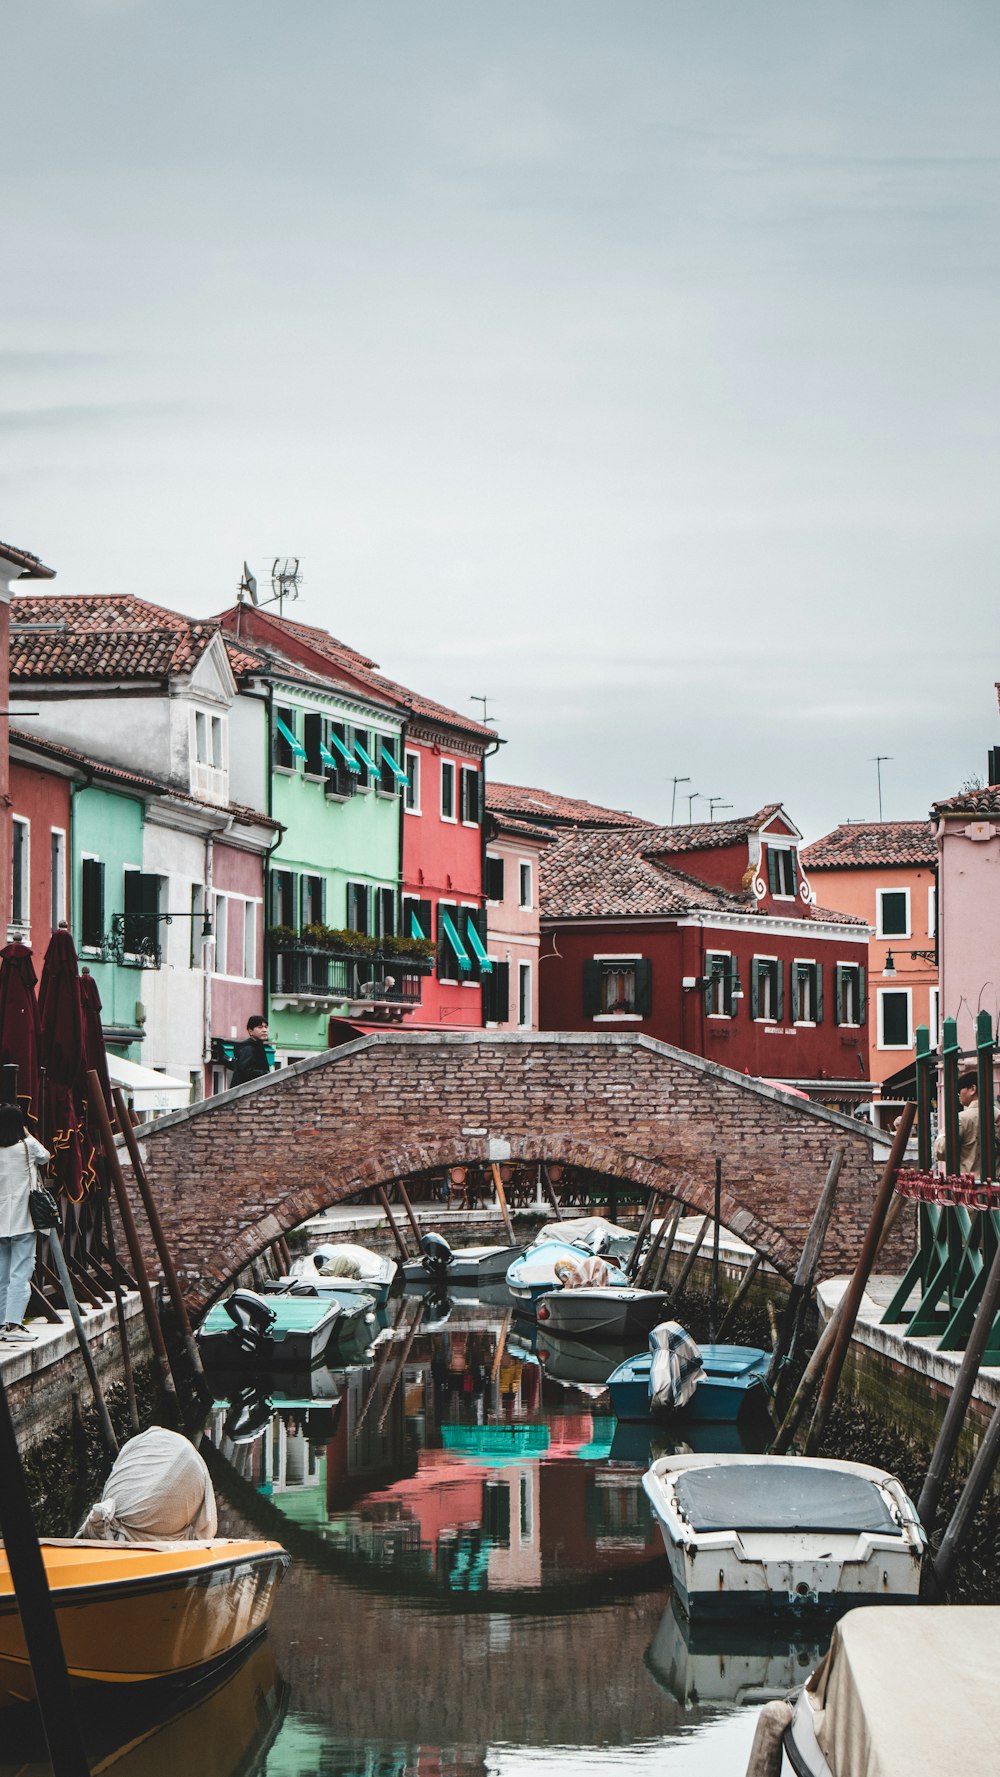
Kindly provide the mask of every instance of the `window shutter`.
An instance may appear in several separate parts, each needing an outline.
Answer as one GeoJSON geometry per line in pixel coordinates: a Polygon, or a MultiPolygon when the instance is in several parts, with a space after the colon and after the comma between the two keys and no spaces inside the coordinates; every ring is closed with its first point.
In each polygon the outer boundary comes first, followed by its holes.
{"type": "Polygon", "coordinates": [[[736,965],[736,959],[731,956],[724,959],[723,968],[723,1010],[727,1016],[732,1017],[735,1009],[734,992],[736,965]]]}
{"type": "Polygon", "coordinates": [[[750,969],[750,1017],[752,1021],[758,1017],[759,1009],[759,998],[760,964],[757,958],[752,958],[750,969]]]}
{"type": "Polygon", "coordinates": [[[866,968],[860,964],[857,969],[858,983],[858,1014],[859,1024],[864,1025],[867,1021],[868,1012],[867,997],[866,968]]]}
{"type": "Polygon", "coordinates": [[[838,1027],[845,1022],[845,1000],[846,970],[843,965],[837,964],[835,970],[834,1022],[838,1027]]]}
{"type": "Polygon", "coordinates": [[[82,911],[81,942],[88,947],[96,947],[102,945],[104,934],[104,884],[105,864],[97,859],[83,859],[82,864],[82,911]]]}
{"type": "Polygon", "coordinates": [[[790,864],[790,892],[793,894],[797,893],[798,885],[798,863],[797,852],[793,846],[788,853],[790,864]]]}
{"type": "Polygon", "coordinates": [[[817,962],[813,965],[815,1006],[814,1010],[815,1022],[818,1026],[823,1022],[824,1010],[824,995],[823,968],[821,963],[817,962]]]}
{"type": "Polygon", "coordinates": [[[769,890],[773,894],[777,893],[779,888],[778,871],[778,862],[775,849],[769,845],[766,849],[767,855],[767,873],[769,890]]]}
{"type": "Polygon", "coordinates": [[[319,712],[307,711],[304,717],[305,770],[309,775],[323,776],[323,765],[320,754],[320,746],[322,738],[323,718],[319,712]]]}
{"type": "Polygon", "coordinates": [[[494,985],[496,1009],[496,1022],[501,1023],[509,1022],[510,1005],[509,1001],[510,989],[509,977],[510,971],[510,963],[505,962],[494,965],[494,985]]]}
{"type": "Polygon", "coordinates": [[[487,898],[493,901],[502,901],[504,893],[504,857],[487,855],[486,860],[486,881],[485,885],[487,898]]]}
{"type": "Polygon", "coordinates": [[[776,1023],[781,1023],[784,1017],[784,963],[778,959],[773,965],[774,972],[775,992],[774,1017],[776,1023]]]}
{"type": "Polygon", "coordinates": [[[583,1015],[588,1018],[596,1016],[600,1011],[602,966],[598,961],[591,959],[583,963],[583,1015]]]}
{"type": "Polygon", "coordinates": [[[639,959],[635,964],[635,1011],[645,1017],[651,1016],[651,998],[652,968],[650,959],[639,959]]]}
{"type": "Polygon", "coordinates": [[[799,965],[793,962],[790,966],[791,984],[791,1014],[793,1023],[798,1020],[800,1013],[800,978],[799,965]]]}

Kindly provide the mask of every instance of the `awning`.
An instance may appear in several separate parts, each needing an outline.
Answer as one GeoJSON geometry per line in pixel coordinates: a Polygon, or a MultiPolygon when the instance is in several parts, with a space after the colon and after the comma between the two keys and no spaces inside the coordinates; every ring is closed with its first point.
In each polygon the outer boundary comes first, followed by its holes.
{"type": "Polygon", "coordinates": [[[410,917],[410,936],[419,940],[426,940],[429,935],[424,933],[421,927],[416,913],[411,908],[410,917]]]}
{"type": "MultiPolygon", "coordinates": [[[[361,767],[346,746],[331,728],[329,735],[329,740],[333,746],[342,757],[348,768],[353,772],[360,775],[361,767]]],[[[336,761],[331,762],[336,768],[336,761]]]]}
{"type": "Polygon", "coordinates": [[[445,907],[439,904],[439,921],[454,950],[461,971],[469,971],[471,967],[471,960],[455,925],[445,907]]]}
{"type": "Polygon", "coordinates": [[[354,750],[367,767],[377,778],[380,774],[379,765],[361,742],[355,739],[354,750]]]}
{"type": "Polygon", "coordinates": [[[401,786],[408,787],[409,780],[389,749],[386,745],[382,744],[380,748],[381,756],[401,786]]]}
{"type": "Polygon", "coordinates": [[[291,748],[296,758],[306,758],[306,750],[296,738],[294,734],[280,717],[276,717],[276,728],[291,748]]]}
{"type": "Polygon", "coordinates": [[[492,972],[493,965],[483,945],[477,929],[471,919],[467,922],[467,936],[469,944],[479,962],[482,972],[492,972]]]}
{"type": "Polygon", "coordinates": [[[107,1058],[109,1078],[113,1086],[119,1086],[137,1111],[167,1111],[186,1107],[191,1101],[191,1088],[189,1083],[108,1053],[107,1058]]]}

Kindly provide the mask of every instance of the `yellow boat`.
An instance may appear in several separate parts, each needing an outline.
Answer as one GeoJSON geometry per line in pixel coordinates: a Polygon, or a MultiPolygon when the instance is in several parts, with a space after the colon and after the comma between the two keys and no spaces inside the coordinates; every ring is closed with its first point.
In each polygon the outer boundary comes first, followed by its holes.
{"type": "MultiPolygon", "coordinates": [[[[219,1538],[208,1541],[148,1545],[79,1540],[44,1539],[40,1545],[70,1677],[74,1683],[132,1685],[201,1675],[232,1656],[266,1627],[288,1556],[279,1543],[219,1538]]],[[[33,1698],[34,1687],[6,1553],[0,1546],[0,1707],[33,1698]]]]}

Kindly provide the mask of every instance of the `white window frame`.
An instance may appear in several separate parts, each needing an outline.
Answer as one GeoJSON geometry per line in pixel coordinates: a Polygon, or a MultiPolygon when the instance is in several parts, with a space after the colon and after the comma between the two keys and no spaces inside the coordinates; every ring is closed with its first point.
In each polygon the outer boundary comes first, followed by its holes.
{"type": "Polygon", "coordinates": [[[927,890],[927,933],[929,940],[933,943],[935,939],[936,929],[936,897],[937,893],[936,884],[931,883],[927,890]]]}
{"type": "Polygon", "coordinates": [[[735,1016],[735,1004],[731,1013],[724,1010],[725,984],[729,974],[728,968],[717,976],[713,976],[711,965],[714,959],[718,958],[731,965],[733,952],[714,949],[705,951],[705,966],[704,970],[706,981],[714,984],[715,980],[720,984],[722,992],[722,1011],[706,1011],[705,1017],[730,1022],[735,1016]]]}
{"type": "MultiPolygon", "coordinates": [[[[638,964],[645,959],[642,952],[633,953],[603,953],[594,956],[593,960],[603,965],[621,965],[625,968],[631,968],[635,977],[638,964]]],[[[616,1022],[643,1023],[645,1015],[637,1011],[618,1010],[613,1012],[601,1011],[593,1014],[593,1023],[616,1022]]],[[[601,983],[601,994],[603,999],[604,970],[602,966],[601,983]]]]}
{"type": "MultiPolygon", "coordinates": [[[[777,855],[783,854],[792,858],[792,876],[794,884],[796,873],[796,866],[795,862],[797,855],[796,847],[786,843],[778,844],[765,841],[765,845],[768,851],[773,852],[777,855]]],[[[772,900],[795,901],[797,897],[794,886],[791,891],[772,891],[772,900]]],[[[765,881],[768,875],[767,866],[765,859],[765,881]]]]}
{"type": "Polygon", "coordinates": [[[28,818],[18,815],[11,815],[11,882],[10,925],[26,931],[30,929],[31,913],[31,823],[28,818]],[[23,830],[21,883],[22,895],[22,911],[15,910],[13,903],[13,877],[14,831],[17,827],[23,830]]]}
{"type": "Polygon", "coordinates": [[[530,961],[518,960],[518,1010],[517,1029],[531,1029],[533,983],[532,985],[532,966],[530,961]],[[526,1009],[526,1017],[522,1018],[522,1003],[526,1009]]]}
{"type": "Polygon", "coordinates": [[[930,1046],[932,1050],[937,1048],[941,1039],[940,996],[940,986],[932,986],[929,990],[928,1023],[930,1046]]]}
{"type": "Polygon", "coordinates": [[[404,752],[403,768],[408,780],[408,785],[404,791],[403,802],[405,812],[418,817],[422,812],[421,803],[421,754],[417,751],[406,748],[404,752]]]}
{"type": "Polygon", "coordinates": [[[857,1009],[859,1016],[852,1020],[843,1019],[839,1026],[840,1029],[854,1030],[862,1028],[863,1021],[861,1014],[862,1010],[860,972],[864,965],[849,958],[841,958],[836,961],[834,968],[834,982],[836,987],[838,970],[853,970],[858,992],[858,1000],[857,1009]]]}
{"type": "MultiPolygon", "coordinates": [[[[756,964],[765,963],[779,965],[781,960],[775,955],[766,955],[755,953],[751,958],[750,967],[756,974],[756,964]]],[[[777,1024],[777,1012],[776,1008],[768,1015],[761,1014],[759,1007],[759,986],[758,989],[758,1012],[752,1021],[772,1025],[777,1024]]],[[[770,973],[767,978],[769,986],[773,986],[776,1003],[777,999],[777,980],[770,973]]]]}
{"type": "Polygon", "coordinates": [[[255,981],[260,979],[257,964],[258,947],[257,920],[257,910],[260,901],[244,898],[243,972],[244,979],[255,981]]]}
{"type": "Polygon", "coordinates": [[[458,825],[458,765],[456,760],[442,758],[440,762],[439,789],[439,801],[440,817],[442,821],[448,824],[458,825]],[[446,769],[451,771],[451,799],[452,811],[450,815],[444,812],[444,786],[446,769]]]}
{"type": "Polygon", "coordinates": [[[535,905],[533,860],[518,857],[518,907],[520,911],[533,911],[535,905]],[[528,899],[524,900],[524,880],[523,873],[526,869],[528,873],[528,899]]]}
{"type": "MultiPolygon", "coordinates": [[[[497,852],[486,851],[484,855],[487,861],[499,862],[503,865],[506,862],[504,854],[497,852]]],[[[502,904],[502,897],[498,899],[486,896],[486,906],[498,906],[502,904]]],[[[484,881],[484,891],[485,889],[485,879],[484,881]]]]}
{"type": "Polygon", "coordinates": [[[228,939],[229,935],[228,916],[228,907],[229,897],[225,892],[213,891],[213,974],[225,977],[228,970],[228,939]]]}
{"type": "Polygon", "coordinates": [[[897,887],[893,888],[879,888],[876,892],[876,938],[884,939],[890,943],[904,939],[911,939],[913,935],[912,930],[911,896],[909,887],[897,887]],[[895,895],[902,894],[905,898],[905,909],[906,929],[902,932],[885,933],[883,922],[883,897],[888,894],[895,895]]]}
{"type": "Polygon", "coordinates": [[[877,1050],[903,1053],[913,1048],[912,988],[905,987],[877,988],[877,1050]],[[886,995],[905,995],[907,1006],[907,1029],[909,1040],[902,1044],[889,1044],[884,1041],[884,1002],[886,995]]]}
{"type": "MultiPolygon", "coordinates": [[[[460,976],[460,985],[467,988],[474,988],[481,991],[481,978],[476,962],[475,955],[470,946],[466,946],[477,972],[473,980],[471,969],[469,976],[460,976]]],[[[462,902],[457,905],[462,908],[479,910],[479,902],[462,902]]]]}
{"type": "MultiPolygon", "coordinates": [[[[439,911],[442,907],[447,910],[456,909],[459,903],[439,897],[435,905],[435,925],[440,933],[440,915],[439,911]]],[[[438,982],[448,985],[461,985],[461,972],[456,961],[456,968],[457,972],[455,976],[447,976],[442,974],[438,967],[438,982]]]]}
{"type": "Polygon", "coordinates": [[[817,1028],[817,1021],[815,1015],[817,1007],[817,980],[816,971],[821,965],[816,957],[792,959],[792,976],[789,985],[793,1003],[792,1009],[793,1015],[791,1022],[797,1028],[817,1028]],[[797,969],[808,967],[813,971],[811,978],[811,1011],[813,1015],[809,1019],[794,1015],[795,1010],[794,1001],[798,998],[797,989],[797,969]]]}
{"type": "Polygon", "coordinates": [[[53,931],[67,921],[67,875],[66,870],[67,848],[67,835],[65,830],[59,827],[51,827],[50,832],[50,849],[52,881],[50,891],[50,908],[53,931]]]}
{"type": "Polygon", "coordinates": [[[461,817],[461,824],[467,828],[479,828],[482,820],[469,821],[460,813],[465,802],[464,781],[466,774],[470,774],[477,779],[477,803],[482,817],[483,809],[483,791],[482,772],[475,766],[464,764],[459,766],[458,779],[458,810],[461,817]]]}
{"type": "MultiPolygon", "coordinates": [[[[503,1020],[484,1020],[484,1029],[496,1029],[510,1022],[510,980],[508,974],[508,988],[507,1017],[503,1020]]],[[[509,962],[509,958],[502,958],[487,949],[487,953],[495,971],[504,962],[509,962]]]]}

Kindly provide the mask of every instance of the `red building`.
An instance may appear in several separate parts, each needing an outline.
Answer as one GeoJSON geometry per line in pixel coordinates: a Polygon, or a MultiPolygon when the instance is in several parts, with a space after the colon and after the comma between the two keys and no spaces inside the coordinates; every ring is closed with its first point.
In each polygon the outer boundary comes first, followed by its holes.
{"type": "MultiPolygon", "coordinates": [[[[737,1070],[794,1085],[830,1102],[849,1104],[867,1099],[867,926],[862,921],[818,907],[799,859],[800,834],[778,803],[748,817],[724,822],[665,827],[609,821],[612,813],[552,797],[553,809],[538,808],[539,792],[526,792],[518,814],[548,827],[557,839],[541,860],[540,1026],[544,1030],[639,1031],[737,1070]]],[[[517,801],[517,791],[506,785],[508,806],[517,801]]]]}
{"type": "Polygon", "coordinates": [[[433,701],[384,676],[372,660],[341,643],[322,630],[249,605],[239,605],[217,618],[226,632],[265,649],[269,645],[293,662],[332,678],[362,694],[379,698],[405,716],[404,748],[407,785],[402,798],[401,867],[401,930],[408,936],[421,935],[437,943],[437,968],[424,982],[418,1025],[482,1027],[481,955],[487,956],[487,933],[483,879],[484,759],[501,744],[493,729],[433,701]]]}
{"type": "Polygon", "coordinates": [[[69,917],[71,834],[71,782],[80,778],[79,766],[60,755],[60,751],[16,733],[10,735],[10,808],[12,861],[8,934],[19,938],[34,949],[38,973],[52,932],[69,917]]]}

